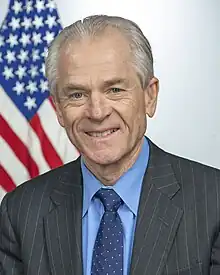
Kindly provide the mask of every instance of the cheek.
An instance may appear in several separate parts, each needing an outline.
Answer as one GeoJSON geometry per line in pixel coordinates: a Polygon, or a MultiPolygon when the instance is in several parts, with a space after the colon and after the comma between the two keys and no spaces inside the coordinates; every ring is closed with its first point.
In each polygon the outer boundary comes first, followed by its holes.
{"type": "Polygon", "coordinates": [[[144,99],[143,99],[139,97],[137,98],[133,98],[129,100],[125,101],[119,106],[118,107],[118,111],[124,118],[128,124],[138,123],[138,121],[143,120],[143,117],[145,117],[145,108],[144,99]]]}
{"type": "Polygon", "coordinates": [[[66,109],[63,113],[63,118],[64,126],[66,129],[68,131],[73,128],[76,121],[77,121],[77,117],[75,115],[76,111],[75,113],[73,109],[72,111],[72,108],[68,108],[70,109],[66,109]]]}
{"type": "Polygon", "coordinates": [[[131,131],[134,136],[138,135],[142,136],[143,132],[144,134],[146,130],[146,122],[145,105],[144,100],[140,98],[135,99],[137,100],[133,100],[132,105],[131,103],[130,109],[128,115],[128,120],[127,120],[130,127],[131,131]]]}

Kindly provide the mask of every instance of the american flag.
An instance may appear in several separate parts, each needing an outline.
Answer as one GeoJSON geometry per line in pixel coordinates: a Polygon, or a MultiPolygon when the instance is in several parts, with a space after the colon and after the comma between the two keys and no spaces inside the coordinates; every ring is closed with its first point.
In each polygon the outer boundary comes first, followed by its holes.
{"type": "Polygon", "coordinates": [[[9,4],[9,9],[0,31],[0,200],[6,192],[10,191],[18,185],[28,179],[36,176],[48,170],[56,167],[77,157],[78,153],[68,140],[64,131],[58,124],[53,104],[49,96],[48,83],[44,75],[45,67],[44,60],[47,53],[48,46],[61,29],[60,22],[54,1],[48,0],[11,0],[9,4]]]}

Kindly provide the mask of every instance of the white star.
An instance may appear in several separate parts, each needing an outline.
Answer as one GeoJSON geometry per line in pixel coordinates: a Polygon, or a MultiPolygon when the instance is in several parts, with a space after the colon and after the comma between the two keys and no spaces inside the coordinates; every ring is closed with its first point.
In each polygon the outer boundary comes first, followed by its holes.
{"type": "Polygon", "coordinates": [[[32,110],[32,108],[36,108],[37,106],[35,102],[36,102],[36,98],[33,97],[32,99],[30,96],[27,96],[27,98],[24,104],[24,106],[25,106],[29,109],[27,110],[32,110]]]}
{"type": "Polygon", "coordinates": [[[36,8],[38,13],[39,13],[43,10],[45,9],[45,4],[43,0],[37,0],[36,4],[35,5],[36,8]]]}
{"type": "Polygon", "coordinates": [[[43,63],[41,67],[40,71],[44,76],[45,74],[45,64],[43,63]]]}
{"type": "Polygon", "coordinates": [[[33,32],[32,41],[33,41],[35,46],[41,43],[42,43],[41,34],[42,33],[39,33],[33,32]]]}
{"type": "Polygon", "coordinates": [[[4,42],[4,37],[0,35],[0,48],[2,45],[3,47],[5,43],[4,42]]]}
{"type": "Polygon", "coordinates": [[[31,95],[32,94],[37,91],[36,82],[30,81],[29,80],[27,87],[26,85],[26,89],[30,91],[31,95]]]}
{"type": "Polygon", "coordinates": [[[5,41],[3,36],[1,34],[0,36],[0,47],[5,45],[5,41]]]}
{"type": "Polygon", "coordinates": [[[42,80],[41,78],[40,82],[40,86],[39,84],[42,93],[45,93],[43,92],[48,91],[48,82],[46,80],[42,80]]]}
{"type": "Polygon", "coordinates": [[[1,51],[0,54],[0,62],[3,62],[2,55],[1,51]]]}
{"type": "Polygon", "coordinates": [[[47,8],[49,8],[50,12],[54,10],[56,7],[55,2],[53,0],[49,0],[49,1],[46,5],[47,8]]]}
{"type": "Polygon", "coordinates": [[[22,12],[22,3],[18,1],[15,1],[13,6],[12,7],[13,11],[14,9],[15,14],[18,14],[21,10],[22,12]]]}
{"type": "Polygon", "coordinates": [[[30,43],[30,34],[22,33],[22,36],[19,41],[22,43],[23,47],[26,47],[28,43],[29,45],[30,43]]]}
{"type": "Polygon", "coordinates": [[[13,78],[14,77],[13,70],[13,69],[7,66],[4,67],[4,72],[2,73],[5,77],[6,80],[10,79],[8,78],[13,78]]]}
{"type": "Polygon", "coordinates": [[[14,73],[19,77],[17,78],[22,79],[26,74],[26,67],[24,67],[20,65],[19,64],[17,71],[14,73]]]}
{"type": "Polygon", "coordinates": [[[18,94],[16,95],[21,95],[19,94],[24,93],[25,89],[24,91],[24,83],[22,83],[18,81],[16,81],[16,84],[14,88],[13,86],[13,91],[14,91],[18,94]]]}
{"type": "Polygon", "coordinates": [[[44,38],[42,38],[46,41],[48,45],[53,41],[54,37],[54,33],[52,32],[46,31],[46,34],[44,38]]]}
{"type": "MultiPolygon", "coordinates": [[[[57,18],[57,23],[62,25],[61,22],[60,18],[57,18]]],[[[58,31],[61,32],[63,30],[61,29],[58,31]]]]}
{"type": "Polygon", "coordinates": [[[29,73],[30,73],[32,78],[33,78],[39,74],[37,68],[38,70],[38,67],[33,65],[31,65],[31,67],[29,71],[29,73]]]}
{"type": "Polygon", "coordinates": [[[48,48],[44,47],[44,49],[41,55],[43,58],[46,58],[48,54],[48,48]]]}
{"type": "Polygon", "coordinates": [[[24,30],[28,30],[31,26],[32,25],[31,18],[29,18],[25,16],[23,22],[20,24],[26,29],[24,30]]]}
{"type": "Polygon", "coordinates": [[[11,29],[14,31],[18,28],[20,27],[20,18],[18,18],[12,17],[12,18],[9,24],[8,25],[13,28],[11,29]]]}
{"type": "Polygon", "coordinates": [[[28,60],[28,51],[26,50],[21,49],[19,54],[18,57],[21,61],[21,63],[23,63],[28,60]]]}
{"type": "Polygon", "coordinates": [[[15,52],[13,52],[9,50],[7,50],[7,53],[5,57],[6,58],[8,63],[11,64],[11,62],[15,61],[16,60],[15,56],[15,52]]]}
{"type": "Polygon", "coordinates": [[[8,28],[9,27],[5,24],[7,23],[3,23],[2,28],[2,30],[7,30],[8,28]]]}
{"type": "Polygon", "coordinates": [[[36,29],[38,29],[43,26],[43,17],[37,16],[35,15],[33,22],[34,26],[35,24],[36,29]]]}
{"type": "Polygon", "coordinates": [[[39,54],[39,50],[37,49],[33,49],[32,52],[32,58],[34,62],[35,62],[35,61],[40,59],[39,54]]]}
{"type": "Polygon", "coordinates": [[[48,15],[47,18],[47,20],[45,21],[49,28],[51,29],[52,27],[57,25],[56,18],[55,16],[48,15]]]}
{"type": "Polygon", "coordinates": [[[5,41],[9,43],[11,48],[12,48],[16,45],[18,45],[18,36],[17,35],[9,34],[9,37],[7,41],[5,41]]]}
{"type": "Polygon", "coordinates": [[[30,13],[33,9],[33,5],[32,1],[27,1],[26,4],[26,9],[27,13],[30,13]]]}

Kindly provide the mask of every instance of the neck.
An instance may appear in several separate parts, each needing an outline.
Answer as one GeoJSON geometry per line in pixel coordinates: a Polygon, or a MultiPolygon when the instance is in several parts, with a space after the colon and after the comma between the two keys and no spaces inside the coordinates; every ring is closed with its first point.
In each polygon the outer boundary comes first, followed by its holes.
{"type": "Polygon", "coordinates": [[[93,163],[89,160],[85,158],[84,157],[85,164],[87,167],[96,177],[101,183],[107,186],[113,186],[122,175],[134,164],[137,159],[141,149],[144,139],[142,139],[135,147],[132,151],[121,159],[114,163],[107,165],[102,165],[94,163],[93,163]]]}

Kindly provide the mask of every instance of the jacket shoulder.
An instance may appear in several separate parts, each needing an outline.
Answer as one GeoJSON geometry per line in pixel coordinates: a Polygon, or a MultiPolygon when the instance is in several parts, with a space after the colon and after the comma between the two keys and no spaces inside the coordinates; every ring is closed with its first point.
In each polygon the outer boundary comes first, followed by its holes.
{"type": "Polygon", "coordinates": [[[179,174],[180,173],[184,173],[191,174],[195,172],[195,171],[201,173],[205,173],[208,175],[216,175],[217,178],[220,178],[220,170],[217,168],[212,167],[205,164],[200,163],[196,161],[179,156],[176,155],[166,151],[160,148],[156,145],[150,140],[149,140],[151,152],[152,152],[153,157],[157,156],[157,161],[159,160],[162,164],[167,163],[171,164],[175,172],[179,174]]]}
{"type": "Polygon", "coordinates": [[[186,169],[190,169],[191,171],[195,170],[196,171],[204,172],[210,174],[216,174],[216,176],[220,178],[220,171],[219,169],[193,160],[178,156],[174,155],[170,153],[165,153],[168,154],[169,158],[171,161],[172,165],[179,169],[183,168],[186,169]]]}
{"type": "Polygon", "coordinates": [[[180,184],[184,184],[184,185],[192,183],[196,186],[201,186],[207,185],[209,186],[209,190],[212,189],[216,189],[216,190],[220,188],[220,170],[216,168],[200,163],[196,161],[177,156],[169,153],[165,153],[169,155],[168,156],[176,176],[180,184]]]}
{"type": "MultiPolygon", "coordinates": [[[[25,182],[18,186],[12,191],[6,194],[2,201],[2,205],[7,206],[8,211],[14,213],[18,212],[22,209],[28,208],[31,201],[32,206],[36,203],[36,208],[40,205],[38,204],[47,201],[49,205],[49,200],[46,200],[50,197],[51,191],[58,186],[63,178],[70,175],[73,180],[76,175],[80,173],[80,162],[79,157],[77,160],[73,161],[55,169],[49,171],[43,174],[25,182]]],[[[32,207],[33,212],[35,207],[32,207]]]]}

